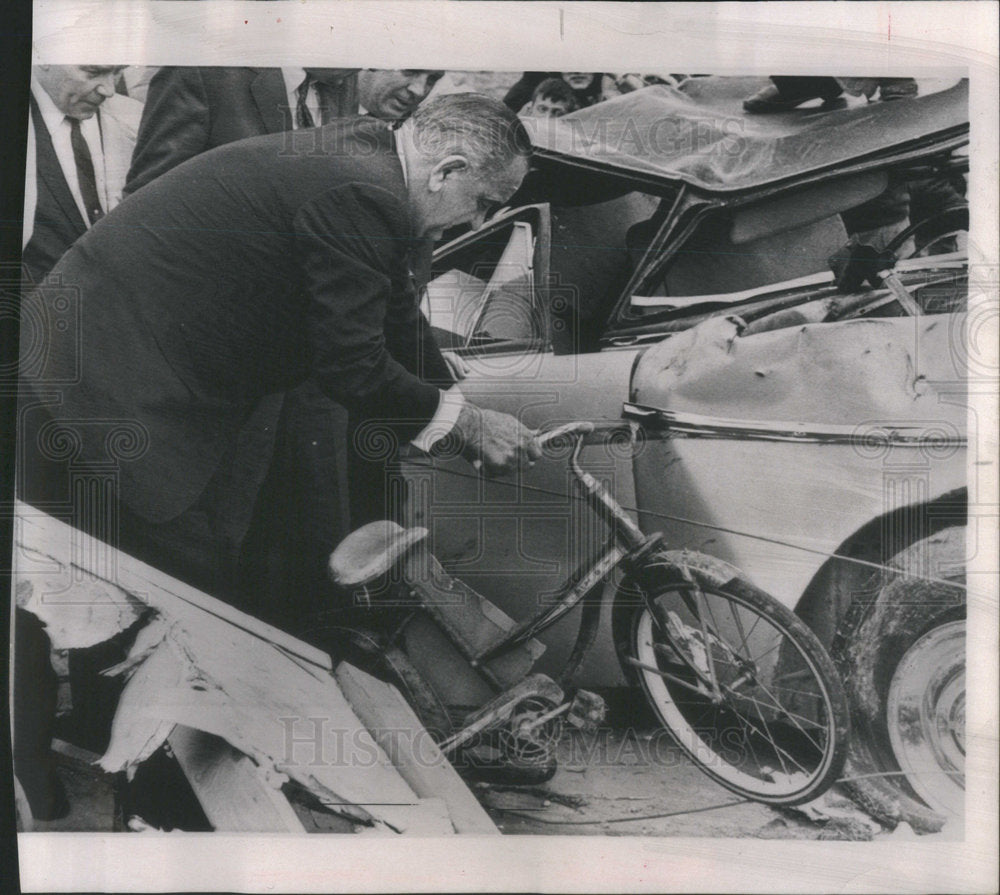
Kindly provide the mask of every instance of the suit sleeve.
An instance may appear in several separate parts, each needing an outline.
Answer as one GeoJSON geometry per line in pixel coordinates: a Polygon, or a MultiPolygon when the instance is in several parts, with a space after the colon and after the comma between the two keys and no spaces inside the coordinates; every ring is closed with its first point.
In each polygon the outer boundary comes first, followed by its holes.
{"type": "Polygon", "coordinates": [[[409,370],[425,381],[445,390],[454,384],[454,377],[442,356],[427,319],[419,307],[420,301],[419,283],[426,282],[430,273],[430,265],[433,245],[426,241],[411,254],[408,275],[405,281],[394,284],[385,326],[386,342],[391,355],[409,370]]]}
{"type": "Polygon", "coordinates": [[[208,103],[200,69],[196,67],[162,67],[151,80],[128,175],[123,193],[129,195],[179,164],[209,148],[210,116],[208,103]]]}
{"type": "Polygon", "coordinates": [[[412,290],[399,289],[406,278],[405,256],[409,243],[406,210],[395,194],[367,184],[337,187],[307,202],[294,217],[295,236],[308,296],[306,323],[311,354],[311,375],[322,390],[332,398],[368,418],[389,421],[402,440],[410,440],[421,431],[437,410],[441,390],[420,376],[418,357],[427,349],[421,346],[416,324],[421,316],[412,290]],[[404,357],[394,357],[389,343],[404,357]],[[401,334],[408,325],[412,335],[401,334]]]}

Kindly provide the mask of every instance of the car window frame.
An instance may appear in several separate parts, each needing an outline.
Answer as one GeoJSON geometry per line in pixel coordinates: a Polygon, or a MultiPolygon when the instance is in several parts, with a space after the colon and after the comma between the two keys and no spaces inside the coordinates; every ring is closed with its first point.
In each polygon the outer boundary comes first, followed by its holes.
{"type": "Polygon", "coordinates": [[[640,315],[631,310],[631,298],[658,275],[665,272],[671,260],[704,219],[710,215],[731,212],[789,194],[793,191],[806,190],[837,180],[918,163],[922,165],[938,161],[946,167],[954,154],[969,144],[968,128],[962,131],[932,135],[918,144],[895,148],[836,169],[814,172],[808,176],[769,184],[766,188],[734,193],[712,193],[682,183],[674,204],[657,231],[646,253],[617,297],[602,329],[601,345],[618,346],[634,339],[648,338],[659,332],[665,335],[670,331],[667,325],[669,313],[640,315]]]}
{"type": "MultiPolygon", "coordinates": [[[[436,268],[450,255],[465,251],[477,242],[486,240],[504,228],[517,223],[527,223],[531,227],[534,244],[532,255],[532,309],[541,323],[542,331],[537,338],[502,340],[491,343],[476,343],[471,341],[459,346],[440,346],[445,350],[461,356],[510,353],[531,350],[537,353],[552,351],[551,320],[547,292],[551,239],[551,217],[548,202],[519,206],[503,212],[491,218],[479,229],[463,234],[434,250],[431,268],[436,268]]],[[[485,305],[477,312],[477,321],[481,318],[485,305]]],[[[428,319],[433,330],[433,319],[428,319]]]]}

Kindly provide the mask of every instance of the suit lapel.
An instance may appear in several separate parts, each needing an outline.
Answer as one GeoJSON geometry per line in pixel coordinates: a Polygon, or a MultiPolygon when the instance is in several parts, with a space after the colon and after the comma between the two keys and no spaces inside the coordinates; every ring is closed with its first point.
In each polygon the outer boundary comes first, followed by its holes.
{"type": "Polygon", "coordinates": [[[38,186],[46,188],[68,221],[78,228],[81,235],[87,228],[64,176],[49,133],[46,127],[42,115],[32,97],[30,101],[31,112],[35,133],[36,159],[36,170],[39,176],[38,186]]]}
{"type": "Polygon", "coordinates": [[[256,69],[257,75],[251,83],[250,89],[267,133],[277,133],[291,128],[291,120],[288,108],[288,99],[285,89],[284,79],[280,69],[256,69]]]}

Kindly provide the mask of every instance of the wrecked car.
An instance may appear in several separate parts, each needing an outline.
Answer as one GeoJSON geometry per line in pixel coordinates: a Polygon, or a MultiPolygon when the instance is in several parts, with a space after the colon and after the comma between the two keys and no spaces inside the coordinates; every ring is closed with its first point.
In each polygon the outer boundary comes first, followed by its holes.
{"type": "MultiPolygon", "coordinates": [[[[829,259],[849,243],[845,217],[902,183],[941,177],[953,183],[968,169],[968,82],[920,82],[919,96],[880,104],[849,99],[843,109],[808,108],[767,116],[744,115],[740,102],[766,81],[752,78],[696,78],[682,90],[656,85],[533,127],[535,167],[509,210],[438,250],[423,305],[442,348],[462,357],[468,369],[462,390],[475,403],[518,415],[533,428],[578,419],[635,421],[633,439],[583,453],[590,472],[611,484],[620,503],[635,510],[645,531],[661,530],[672,547],[690,547],[729,561],[808,622],[837,661],[850,695],[853,731],[849,773],[857,800],[877,817],[934,830],[964,805],[965,540],[968,492],[965,312],[968,292],[967,209],[960,201],[942,203],[874,249],[859,277],[831,270],[829,259]]],[[[433,552],[444,564],[516,619],[555,598],[556,585],[600,546],[602,535],[569,492],[565,464],[542,461],[510,480],[482,480],[457,459],[413,459],[403,467],[410,484],[409,519],[430,529],[433,552]]],[[[623,613],[603,618],[599,646],[577,680],[584,687],[628,684],[615,657],[623,613]]],[[[566,660],[576,622],[568,617],[543,637],[553,669],[566,660]]]]}

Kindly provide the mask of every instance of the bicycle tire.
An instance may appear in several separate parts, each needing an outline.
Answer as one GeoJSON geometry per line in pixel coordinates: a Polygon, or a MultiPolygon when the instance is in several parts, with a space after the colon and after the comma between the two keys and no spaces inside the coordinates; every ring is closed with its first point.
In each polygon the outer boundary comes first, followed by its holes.
{"type": "Polygon", "coordinates": [[[651,708],[676,744],[704,773],[737,795],[772,805],[796,805],[815,799],[835,782],[843,770],[848,744],[849,714],[843,686],[831,659],[811,630],[792,612],[739,575],[733,567],[706,556],[686,551],[659,556],[650,581],[652,613],[646,601],[616,606],[616,642],[626,675],[640,686],[651,708]],[[706,674],[711,663],[720,687],[730,686],[730,694],[715,701],[688,688],[699,684],[698,670],[706,674]],[[671,627],[688,639],[682,647],[663,633],[671,627]],[[702,603],[680,569],[685,568],[706,599],[702,603]],[[769,672],[761,662],[774,663],[769,672]]]}

